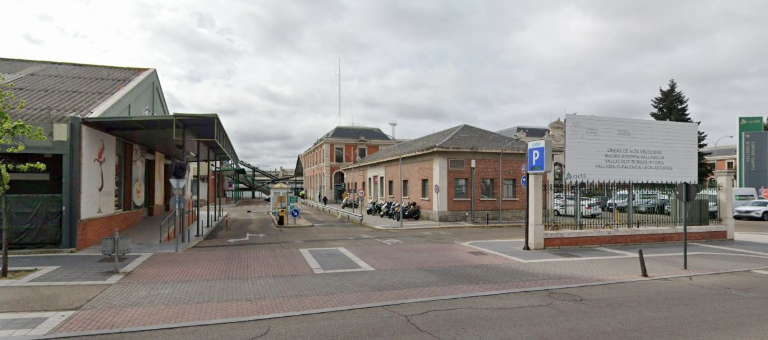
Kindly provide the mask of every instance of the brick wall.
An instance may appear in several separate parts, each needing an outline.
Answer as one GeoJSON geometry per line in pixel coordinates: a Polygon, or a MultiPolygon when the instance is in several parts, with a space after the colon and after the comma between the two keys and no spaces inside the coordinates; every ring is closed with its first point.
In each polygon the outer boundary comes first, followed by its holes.
{"type": "MultiPolygon", "coordinates": [[[[572,237],[549,238],[545,238],[544,242],[545,248],[588,246],[616,244],[638,244],[649,243],[672,242],[683,242],[683,233],[661,233],[659,234],[646,234],[624,235],[572,237]]],[[[727,231],[709,231],[705,232],[688,232],[688,238],[690,241],[727,239],[727,231]]]]}
{"type": "Polygon", "coordinates": [[[166,205],[164,204],[158,204],[160,205],[156,205],[151,208],[150,207],[149,214],[151,216],[156,216],[161,214],[164,212],[165,212],[166,205]]]}
{"type": "MultiPolygon", "coordinates": [[[[476,165],[474,185],[475,207],[475,211],[495,211],[498,215],[499,201],[502,193],[499,190],[499,164],[498,159],[476,159],[476,165]],[[493,178],[493,198],[482,199],[482,179],[493,178]]],[[[454,211],[470,211],[472,203],[471,199],[472,195],[472,180],[471,159],[464,159],[465,163],[465,170],[454,170],[448,169],[448,187],[446,191],[448,195],[448,209],[454,211]],[[456,199],[456,192],[455,179],[467,178],[467,199],[456,199]]],[[[521,160],[503,160],[502,165],[502,179],[514,179],[516,183],[516,199],[506,199],[502,200],[502,210],[525,210],[525,205],[526,193],[521,184],[521,180],[522,174],[520,170],[525,161],[521,160]]],[[[461,159],[459,158],[449,158],[452,159],[461,159]]]]}
{"type": "Polygon", "coordinates": [[[80,250],[100,243],[103,238],[114,236],[115,229],[122,230],[140,221],[143,217],[143,210],[132,211],[119,213],[104,217],[88,219],[79,221],[78,225],[77,240],[77,249],[80,250]]]}

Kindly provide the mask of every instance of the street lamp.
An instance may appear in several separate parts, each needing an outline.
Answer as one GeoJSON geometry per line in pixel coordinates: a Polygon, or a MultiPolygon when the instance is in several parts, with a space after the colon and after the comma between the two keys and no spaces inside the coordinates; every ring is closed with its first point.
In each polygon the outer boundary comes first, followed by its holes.
{"type": "Polygon", "coordinates": [[[500,196],[499,203],[499,217],[498,217],[500,224],[502,221],[502,212],[503,194],[502,183],[503,185],[502,172],[502,156],[505,148],[511,144],[518,141],[523,141],[519,139],[514,137],[510,137],[514,139],[514,140],[502,146],[500,153],[499,160],[499,198],[500,196]]]}

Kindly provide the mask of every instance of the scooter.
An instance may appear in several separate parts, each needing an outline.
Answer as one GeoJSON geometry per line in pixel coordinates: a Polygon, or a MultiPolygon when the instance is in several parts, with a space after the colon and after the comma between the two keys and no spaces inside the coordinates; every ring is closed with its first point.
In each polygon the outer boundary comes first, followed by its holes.
{"type": "Polygon", "coordinates": [[[420,217],[420,209],[418,205],[417,206],[415,202],[412,202],[407,210],[403,213],[403,218],[407,219],[411,219],[418,220],[420,217]]]}
{"type": "Polygon", "coordinates": [[[376,205],[373,200],[370,200],[368,204],[368,208],[367,208],[366,212],[368,215],[372,215],[376,205]]]}
{"type": "Polygon", "coordinates": [[[347,207],[358,208],[358,204],[357,201],[350,201],[347,196],[342,202],[341,207],[343,209],[345,209],[347,207]]]}
{"type": "Polygon", "coordinates": [[[379,217],[382,218],[389,215],[389,210],[392,208],[393,204],[392,202],[386,202],[381,209],[380,214],[379,212],[379,217]]]}

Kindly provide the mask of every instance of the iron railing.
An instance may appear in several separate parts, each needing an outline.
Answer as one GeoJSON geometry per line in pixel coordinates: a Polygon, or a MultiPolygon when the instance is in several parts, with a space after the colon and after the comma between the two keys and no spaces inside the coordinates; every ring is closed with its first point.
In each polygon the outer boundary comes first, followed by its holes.
{"type": "Polygon", "coordinates": [[[308,206],[313,207],[319,210],[330,213],[341,214],[342,216],[346,216],[348,220],[353,219],[359,220],[361,222],[363,221],[364,215],[361,208],[361,214],[352,213],[352,212],[325,205],[305,199],[300,200],[302,204],[308,206]]]}
{"type": "MultiPolygon", "coordinates": [[[[572,230],[683,226],[683,204],[677,197],[677,183],[574,182],[562,184],[544,184],[545,201],[543,212],[544,230],[572,230]]],[[[717,224],[720,220],[720,214],[728,212],[722,212],[718,204],[720,188],[715,185],[705,185],[696,185],[698,194],[688,207],[687,225],[691,226],[717,224]]]]}

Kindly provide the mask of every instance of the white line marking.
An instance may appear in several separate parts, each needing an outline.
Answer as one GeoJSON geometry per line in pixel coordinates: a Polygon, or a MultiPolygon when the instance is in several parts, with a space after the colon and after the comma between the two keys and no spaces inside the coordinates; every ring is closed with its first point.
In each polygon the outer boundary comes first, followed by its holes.
{"type": "Polygon", "coordinates": [[[247,233],[245,238],[235,239],[229,239],[228,242],[233,243],[239,241],[248,241],[250,237],[257,237],[262,238],[267,235],[261,234],[253,234],[247,233]]]}
{"type": "Polygon", "coordinates": [[[399,243],[402,244],[402,242],[401,240],[393,239],[375,239],[378,241],[384,243],[388,245],[391,245],[399,243]]]}
{"type": "Polygon", "coordinates": [[[302,255],[313,270],[316,274],[327,273],[356,272],[357,271],[370,271],[375,269],[360,259],[343,247],[336,247],[334,248],[311,248],[299,249],[302,255]],[[357,264],[361,268],[355,269],[327,270],[322,269],[322,268],[317,261],[310,252],[312,250],[337,250],[349,258],[357,264]]]}
{"type": "Polygon", "coordinates": [[[694,245],[708,247],[716,249],[727,250],[741,252],[751,254],[766,256],[768,256],[768,253],[759,252],[734,248],[706,244],[698,243],[691,243],[694,245]]]}
{"type": "Polygon", "coordinates": [[[752,272],[765,275],[768,275],[768,271],[762,270],[752,270],[752,272]]]}
{"type": "Polygon", "coordinates": [[[638,255],[633,253],[614,249],[607,248],[601,247],[594,248],[602,251],[614,253],[621,254],[631,257],[634,257],[638,255]]]}

